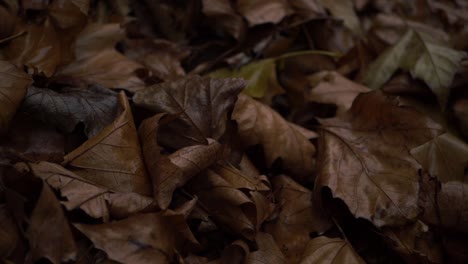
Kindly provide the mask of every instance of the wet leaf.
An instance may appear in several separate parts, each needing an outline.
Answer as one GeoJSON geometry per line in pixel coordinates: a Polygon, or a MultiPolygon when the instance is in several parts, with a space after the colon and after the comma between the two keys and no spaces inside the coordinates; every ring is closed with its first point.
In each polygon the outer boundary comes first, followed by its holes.
{"type": "Polygon", "coordinates": [[[338,238],[330,238],[323,236],[321,236],[313,239],[308,243],[302,259],[301,264],[312,263],[328,263],[332,264],[351,263],[365,263],[361,258],[354,250],[347,240],[345,240],[338,238]]]}
{"type": "Polygon", "coordinates": [[[438,99],[439,103],[442,108],[446,107],[447,100],[450,92],[448,88],[459,66],[459,62],[463,58],[464,53],[450,48],[445,44],[432,36],[420,31],[413,29],[409,29],[400,39],[396,44],[388,49],[380,55],[378,59],[371,64],[364,80],[371,88],[376,89],[382,86],[398,68],[410,71],[413,77],[424,80],[438,99]]]}
{"type": "Polygon", "coordinates": [[[233,117],[237,122],[239,126],[239,133],[243,143],[247,146],[259,144],[263,145],[265,152],[265,160],[268,166],[271,166],[276,159],[281,158],[285,167],[292,175],[304,180],[311,180],[313,176],[315,148],[313,144],[309,142],[309,138],[314,138],[316,134],[294,124],[290,123],[285,120],[276,112],[267,106],[245,95],[240,94],[233,113],[233,117]]]}
{"type": "Polygon", "coordinates": [[[441,128],[435,123],[418,112],[406,107],[399,107],[397,99],[383,95],[379,91],[359,95],[345,117],[331,121],[331,119],[323,120],[319,141],[319,176],[316,181],[316,187],[328,186],[331,190],[334,197],[342,199],[347,205],[353,215],[370,220],[375,226],[400,225],[414,219],[419,213],[417,202],[419,186],[418,182],[419,176],[418,171],[420,167],[416,160],[409,154],[409,150],[433,138],[441,133],[441,128]]]}
{"type": "Polygon", "coordinates": [[[90,86],[87,88],[62,88],[59,92],[49,89],[43,89],[32,86],[29,87],[22,106],[21,110],[36,118],[46,123],[53,125],[65,132],[69,133],[73,131],[78,123],[83,122],[85,126],[85,132],[88,137],[92,137],[98,134],[102,129],[110,124],[116,118],[118,110],[118,97],[116,93],[99,86],[90,86]]]}
{"type": "Polygon", "coordinates": [[[28,87],[32,81],[27,74],[20,70],[10,63],[6,61],[0,61],[0,76],[2,80],[2,85],[0,85],[0,134],[5,133],[9,126],[9,124],[21,102],[23,98],[26,93],[28,87]]]}
{"type": "Polygon", "coordinates": [[[211,138],[217,140],[224,134],[228,118],[228,114],[234,106],[237,95],[244,86],[244,82],[240,79],[233,78],[227,79],[218,79],[204,78],[197,76],[190,76],[176,81],[171,81],[149,87],[140,92],[136,93],[133,98],[134,102],[138,105],[159,113],[166,113],[180,116],[178,120],[169,124],[164,128],[160,128],[162,134],[159,140],[166,145],[176,149],[186,146],[197,144],[207,144],[207,138],[211,138]]]}
{"type": "Polygon", "coordinates": [[[65,156],[63,164],[66,168],[87,180],[99,186],[113,191],[124,192],[135,192],[144,195],[151,195],[151,189],[146,171],[132,114],[128,101],[124,93],[120,93],[119,98],[119,103],[122,111],[112,124],[106,127],[97,135],[89,139],[76,149],[65,156]]]}

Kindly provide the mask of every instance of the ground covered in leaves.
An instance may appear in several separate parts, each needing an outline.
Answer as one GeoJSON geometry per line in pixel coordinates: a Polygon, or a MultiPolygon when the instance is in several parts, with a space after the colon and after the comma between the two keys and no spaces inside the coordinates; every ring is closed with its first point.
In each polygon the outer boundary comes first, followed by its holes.
{"type": "Polygon", "coordinates": [[[463,0],[255,0],[6,0],[0,2],[0,263],[187,263],[468,263],[468,57],[468,3],[463,0]]]}

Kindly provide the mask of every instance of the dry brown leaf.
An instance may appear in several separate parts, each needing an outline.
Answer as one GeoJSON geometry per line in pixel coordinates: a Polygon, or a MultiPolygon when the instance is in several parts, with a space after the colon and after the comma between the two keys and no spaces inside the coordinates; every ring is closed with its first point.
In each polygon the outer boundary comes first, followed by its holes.
{"type": "Polygon", "coordinates": [[[250,251],[249,247],[244,241],[240,240],[236,240],[231,244],[224,248],[223,252],[221,253],[221,257],[219,261],[219,263],[228,264],[245,263],[246,259],[248,256],[250,251]]]}
{"type": "Polygon", "coordinates": [[[313,132],[286,121],[277,113],[269,107],[245,95],[240,94],[232,116],[237,121],[239,128],[239,133],[243,143],[247,146],[252,146],[258,144],[264,145],[265,159],[268,166],[271,166],[276,159],[281,158],[286,169],[292,175],[302,180],[312,180],[315,164],[315,147],[308,139],[313,138],[317,135],[313,132]]]}
{"type": "Polygon", "coordinates": [[[126,56],[144,65],[158,78],[162,80],[170,80],[185,75],[185,71],[181,65],[181,61],[189,55],[189,50],[171,42],[161,39],[156,39],[152,40],[148,39],[136,39],[134,40],[127,40],[124,42],[126,47],[125,52],[126,56]]]}
{"type": "Polygon", "coordinates": [[[320,103],[335,104],[337,107],[337,111],[336,115],[341,115],[350,109],[354,100],[358,94],[370,91],[371,90],[366,87],[351,81],[336,72],[321,72],[310,77],[310,80],[317,81],[318,77],[320,80],[317,86],[313,87],[308,94],[306,100],[320,103]]]}
{"type": "Polygon", "coordinates": [[[257,215],[255,205],[249,197],[241,191],[235,188],[220,175],[210,169],[193,178],[187,185],[188,189],[199,198],[200,202],[216,222],[226,227],[236,233],[238,233],[249,239],[254,239],[255,236],[257,215]]]}
{"type": "Polygon", "coordinates": [[[23,31],[27,31],[26,35],[13,39],[5,50],[5,57],[19,67],[26,66],[31,69],[30,72],[39,74],[43,73],[48,77],[52,76],[62,61],[62,53],[60,40],[56,30],[50,19],[48,19],[41,25],[37,25],[33,23],[19,22],[16,27],[14,34],[17,34],[23,31]]]}
{"type": "Polygon", "coordinates": [[[175,189],[183,186],[186,182],[218,160],[221,156],[221,144],[209,138],[209,145],[196,145],[183,148],[169,155],[161,155],[162,148],[158,145],[157,134],[160,120],[164,114],[160,114],[143,121],[139,129],[139,133],[143,148],[143,154],[150,174],[152,179],[153,189],[154,196],[160,208],[165,209],[169,206],[175,189]]]}
{"type": "MultiPolygon", "coordinates": [[[[452,181],[442,184],[440,192],[436,195],[437,199],[438,212],[436,213],[440,218],[440,223],[441,227],[450,230],[467,234],[468,232],[468,184],[466,183],[452,181]]],[[[437,224],[438,221],[431,221],[431,223],[437,224]]]]}
{"type": "Polygon", "coordinates": [[[32,82],[31,78],[25,73],[17,68],[9,62],[5,61],[0,61],[0,76],[2,83],[0,86],[0,134],[5,133],[9,126],[10,121],[11,121],[25,94],[26,94],[27,88],[32,82]]]}
{"type": "Polygon", "coordinates": [[[334,197],[342,199],[354,216],[364,218],[373,222],[376,226],[397,225],[403,224],[415,218],[420,212],[417,203],[419,188],[419,176],[418,171],[420,167],[416,160],[409,154],[409,150],[433,138],[441,133],[441,128],[431,120],[413,109],[399,106],[398,100],[393,97],[388,97],[377,91],[359,95],[345,117],[341,118],[323,120],[319,143],[319,176],[316,181],[316,191],[325,186],[329,187],[334,197]]]}
{"type": "Polygon", "coordinates": [[[284,256],[273,238],[270,234],[259,232],[255,238],[258,248],[258,250],[250,253],[246,263],[251,264],[262,264],[266,263],[279,264],[284,264],[289,263],[287,259],[284,256]]]}
{"type": "Polygon", "coordinates": [[[248,22],[250,27],[255,26],[260,24],[271,23],[275,24],[279,23],[282,19],[289,15],[293,13],[293,11],[286,0],[262,0],[256,1],[242,0],[238,0],[236,3],[238,12],[241,13],[248,22]]]}
{"type": "Polygon", "coordinates": [[[207,138],[218,140],[225,132],[228,119],[228,114],[234,106],[234,103],[238,94],[245,85],[243,80],[236,78],[219,79],[205,78],[198,76],[188,76],[176,81],[171,81],[149,87],[135,94],[133,98],[134,102],[138,105],[159,113],[168,113],[174,115],[179,115],[180,117],[163,128],[160,128],[158,141],[167,146],[177,149],[190,145],[203,144],[207,144],[207,138]]]}
{"type": "Polygon", "coordinates": [[[301,259],[303,253],[307,244],[310,239],[310,233],[321,233],[327,230],[331,225],[331,221],[327,219],[319,209],[313,202],[312,192],[285,175],[280,175],[273,179],[274,192],[276,195],[279,208],[278,218],[266,224],[265,231],[273,236],[284,254],[292,263],[298,263],[301,259]]]}
{"type": "Polygon", "coordinates": [[[75,259],[77,250],[68,221],[63,212],[59,202],[52,191],[47,184],[43,184],[41,192],[35,207],[32,212],[29,220],[30,224],[25,234],[29,242],[31,249],[31,253],[33,261],[37,261],[41,258],[46,258],[54,264],[58,264],[75,259]]]}
{"type": "Polygon", "coordinates": [[[308,243],[302,259],[300,263],[305,264],[321,263],[326,264],[340,264],[357,263],[364,264],[365,262],[354,250],[348,241],[340,238],[331,238],[324,236],[320,236],[309,241],[308,243]]]}
{"type": "Polygon", "coordinates": [[[116,118],[112,124],[106,127],[97,135],[89,139],[79,147],[65,156],[63,164],[66,168],[87,180],[106,189],[119,192],[135,192],[144,195],[152,195],[151,186],[144,164],[137,133],[128,101],[124,93],[122,91],[119,96],[119,103],[123,110],[120,115],[116,118]]]}
{"type": "Polygon", "coordinates": [[[106,222],[111,218],[122,218],[138,212],[150,206],[153,201],[150,197],[140,195],[136,193],[118,193],[107,190],[97,186],[87,181],[79,176],[57,164],[45,162],[39,162],[41,163],[17,164],[17,168],[29,168],[35,176],[43,179],[48,184],[55,189],[60,191],[61,195],[68,200],[60,202],[68,210],[81,209],[90,216],[96,218],[102,218],[106,222]]]}
{"type": "Polygon", "coordinates": [[[137,264],[150,263],[173,263],[178,252],[188,245],[197,246],[197,241],[190,232],[189,238],[183,230],[189,230],[183,215],[173,212],[171,216],[161,212],[158,213],[144,214],[136,214],[124,220],[113,222],[108,224],[94,225],[75,224],[75,227],[83,233],[93,242],[95,247],[105,251],[110,259],[124,263],[133,263],[137,264]]]}
{"type": "Polygon", "coordinates": [[[58,0],[52,1],[48,8],[48,13],[51,18],[54,22],[57,27],[63,29],[68,29],[73,27],[80,26],[84,25],[87,21],[87,13],[89,8],[89,4],[90,0],[58,0]]]}
{"type": "Polygon", "coordinates": [[[442,249],[436,240],[435,236],[423,222],[417,221],[416,223],[401,227],[393,228],[384,228],[383,232],[387,238],[392,242],[388,243],[409,263],[424,263],[429,261],[431,263],[443,263],[442,249]]]}
{"type": "Polygon", "coordinates": [[[455,181],[468,182],[468,177],[467,179],[464,173],[465,169],[468,165],[468,145],[460,139],[449,133],[445,133],[418,147],[411,149],[411,153],[416,159],[430,175],[438,178],[442,182],[455,181]]]}
{"type": "Polygon", "coordinates": [[[203,14],[208,17],[208,23],[212,23],[211,25],[216,29],[221,30],[226,32],[236,39],[239,40],[245,33],[245,25],[243,19],[240,15],[236,13],[231,4],[231,1],[227,0],[203,0],[202,3],[203,6],[202,9],[203,14]]]}
{"type": "Polygon", "coordinates": [[[73,62],[59,69],[57,74],[63,76],[75,78],[79,79],[91,84],[98,84],[110,88],[121,88],[129,91],[134,92],[144,87],[144,82],[136,76],[135,71],[144,67],[138,63],[128,58],[117,51],[114,47],[117,41],[122,39],[124,35],[118,24],[89,24],[77,37],[75,45],[75,52],[76,60],[73,62]]]}
{"type": "Polygon", "coordinates": [[[292,6],[296,13],[305,19],[312,19],[318,17],[322,17],[326,15],[326,13],[322,5],[316,0],[289,0],[290,5],[292,6]]]}

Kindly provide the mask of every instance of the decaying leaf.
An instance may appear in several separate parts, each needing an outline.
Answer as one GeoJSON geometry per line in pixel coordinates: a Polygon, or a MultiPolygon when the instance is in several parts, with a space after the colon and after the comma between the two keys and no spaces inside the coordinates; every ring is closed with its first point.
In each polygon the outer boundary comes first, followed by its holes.
{"type": "Polygon", "coordinates": [[[207,138],[211,138],[217,140],[224,134],[228,118],[228,114],[232,109],[237,96],[244,86],[244,82],[240,79],[233,78],[227,79],[219,79],[203,78],[199,76],[189,76],[176,81],[171,81],[149,87],[135,94],[133,99],[136,104],[144,107],[159,113],[166,113],[180,116],[177,120],[160,129],[160,137],[158,140],[168,146],[177,149],[187,146],[197,144],[207,144],[207,138]]]}
{"type": "Polygon", "coordinates": [[[445,108],[448,98],[450,92],[448,88],[463,57],[465,53],[448,48],[442,41],[438,40],[433,36],[414,29],[409,29],[394,46],[391,47],[379,56],[377,60],[370,65],[364,82],[374,89],[378,88],[386,82],[398,68],[410,71],[413,77],[423,79],[437,97],[441,107],[445,108]]]}
{"type": "Polygon", "coordinates": [[[66,168],[87,180],[99,186],[109,190],[121,192],[135,192],[144,195],[151,195],[151,188],[144,164],[137,133],[128,101],[124,93],[122,91],[119,96],[119,103],[122,111],[113,123],[104,128],[99,134],[89,139],[79,147],[66,155],[63,164],[66,168]]]}
{"type": "Polygon", "coordinates": [[[359,93],[369,92],[367,87],[360,85],[345,78],[341,75],[335,72],[321,72],[310,77],[310,80],[316,82],[318,77],[320,80],[317,85],[311,89],[307,97],[308,101],[323,103],[334,104],[337,106],[337,115],[341,115],[350,109],[353,101],[359,93]]]}
{"type": "Polygon", "coordinates": [[[327,230],[331,225],[331,221],[325,217],[313,202],[312,192],[297,183],[287,176],[281,175],[273,179],[274,192],[276,193],[279,209],[278,218],[268,223],[265,227],[265,231],[271,234],[288,260],[294,263],[299,263],[306,246],[310,238],[309,233],[321,233],[327,230]]]}
{"type": "Polygon", "coordinates": [[[170,213],[166,214],[161,212],[160,213],[140,214],[136,214],[126,219],[107,224],[93,225],[75,224],[75,227],[83,233],[93,242],[95,247],[105,251],[110,259],[118,261],[122,263],[133,263],[137,264],[150,263],[173,263],[178,253],[187,245],[197,246],[197,241],[190,232],[189,238],[184,231],[189,229],[186,225],[184,216],[177,213],[170,213]]]}
{"type": "Polygon", "coordinates": [[[359,95],[345,117],[331,121],[331,119],[323,120],[319,141],[319,168],[316,183],[317,190],[324,186],[328,186],[331,190],[333,195],[341,199],[346,203],[352,214],[372,221],[376,226],[399,225],[414,219],[420,212],[417,205],[419,176],[418,171],[420,167],[416,160],[409,154],[409,150],[433,138],[441,133],[441,128],[435,123],[415,110],[405,107],[400,107],[395,98],[385,96],[380,91],[359,95]]]}
{"type": "Polygon", "coordinates": [[[328,264],[355,263],[366,263],[361,258],[354,250],[349,241],[338,238],[331,238],[324,236],[320,236],[309,241],[308,243],[302,259],[301,264],[324,263],[328,264]]]}
{"type": "Polygon", "coordinates": [[[468,165],[468,145],[453,135],[448,133],[445,133],[418,147],[411,149],[411,153],[416,159],[429,173],[431,175],[438,178],[441,182],[455,181],[466,182],[468,179],[465,180],[465,169],[468,165]]]}
{"type": "Polygon", "coordinates": [[[313,138],[317,135],[313,132],[288,122],[282,118],[279,114],[267,106],[245,95],[240,94],[233,113],[233,119],[236,120],[239,126],[239,133],[244,145],[249,146],[259,144],[263,145],[265,152],[265,160],[270,167],[276,159],[281,158],[286,169],[294,176],[298,177],[302,180],[311,180],[313,176],[314,166],[315,162],[314,158],[315,152],[315,147],[308,139],[313,138]]]}
{"type": "Polygon", "coordinates": [[[31,163],[27,164],[16,164],[17,168],[24,167],[30,169],[34,176],[44,179],[43,180],[48,184],[55,189],[60,191],[61,195],[68,200],[60,202],[68,210],[81,209],[93,218],[101,218],[106,222],[111,218],[122,218],[147,208],[154,201],[149,197],[140,195],[136,193],[120,193],[107,190],[97,186],[57,164],[45,162],[41,162],[37,164],[31,163]]]}
{"type": "Polygon", "coordinates": [[[118,108],[118,94],[106,88],[98,86],[90,86],[86,89],[78,88],[63,88],[58,92],[48,89],[43,89],[32,86],[30,86],[26,95],[21,110],[36,118],[46,123],[53,125],[65,132],[69,133],[73,131],[79,122],[85,123],[85,132],[88,137],[92,137],[96,135],[105,127],[112,123],[117,116],[118,108]]]}
{"type": "Polygon", "coordinates": [[[0,75],[2,82],[0,86],[0,134],[2,134],[9,128],[9,124],[21,102],[23,98],[26,93],[28,87],[32,81],[30,77],[25,73],[17,68],[9,62],[5,61],[0,61],[0,75]]]}
{"type": "Polygon", "coordinates": [[[122,39],[124,35],[118,24],[90,24],[78,35],[75,47],[75,52],[76,60],[73,62],[63,67],[58,71],[58,75],[75,78],[79,79],[91,84],[99,84],[105,87],[112,88],[121,88],[134,92],[144,87],[143,81],[137,77],[135,71],[144,67],[115,50],[114,46],[118,40],[122,39]]]}

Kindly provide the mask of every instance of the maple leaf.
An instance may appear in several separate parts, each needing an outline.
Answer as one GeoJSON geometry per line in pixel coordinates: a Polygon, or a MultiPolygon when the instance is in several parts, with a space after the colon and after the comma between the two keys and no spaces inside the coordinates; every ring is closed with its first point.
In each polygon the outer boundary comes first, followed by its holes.
{"type": "Polygon", "coordinates": [[[409,29],[395,45],[391,47],[381,54],[378,59],[369,66],[369,70],[366,75],[364,82],[374,89],[378,88],[387,81],[398,68],[401,68],[411,72],[412,76],[423,79],[428,85],[437,97],[441,107],[445,108],[448,98],[449,92],[448,88],[463,57],[465,53],[451,49],[433,37],[415,29],[409,29]]]}
{"type": "Polygon", "coordinates": [[[409,153],[410,149],[426,142],[441,133],[441,128],[435,123],[418,112],[409,108],[399,106],[397,99],[385,96],[379,91],[358,95],[345,117],[341,118],[323,120],[319,141],[319,168],[316,183],[317,192],[322,186],[328,186],[334,196],[343,199],[352,213],[357,217],[362,217],[371,221],[377,226],[398,225],[412,220],[420,213],[417,203],[419,184],[419,164],[409,153]]]}
{"type": "Polygon", "coordinates": [[[189,76],[175,81],[170,81],[149,87],[135,94],[133,99],[136,104],[154,111],[158,113],[166,113],[180,116],[177,120],[160,129],[160,133],[159,141],[170,147],[177,149],[187,146],[197,144],[207,144],[207,138],[211,138],[217,140],[224,134],[228,118],[228,114],[232,109],[237,96],[244,86],[244,82],[240,79],[235,78],[219,79],[203,78],[199,76],[189,76]]]}

